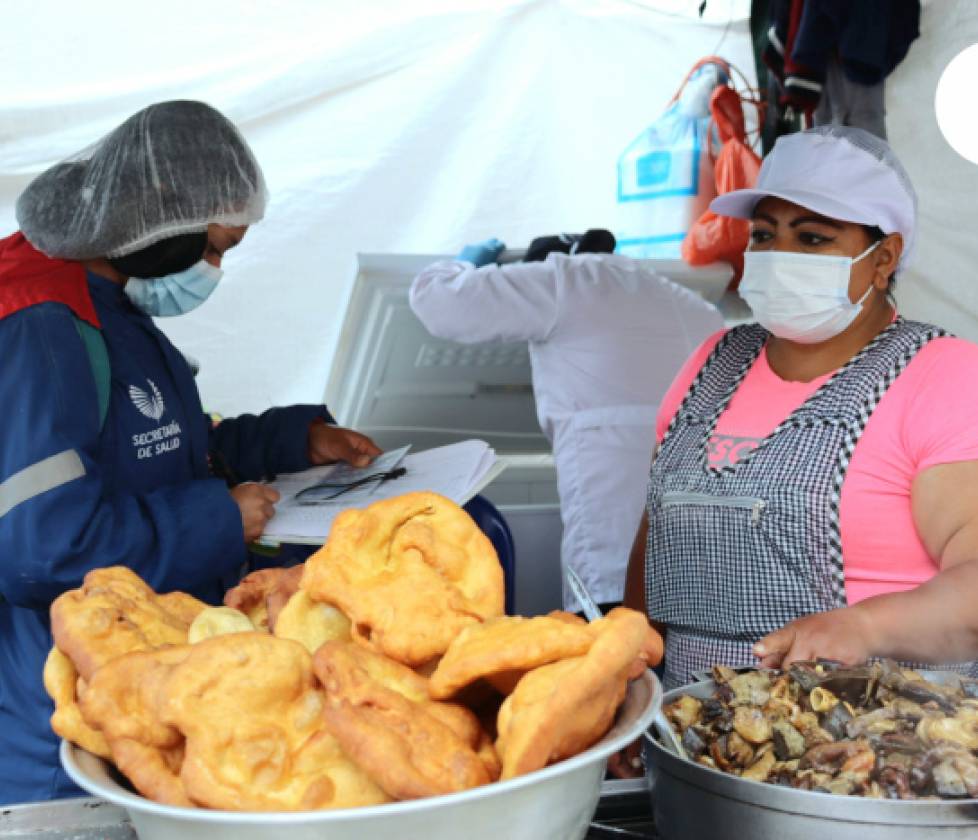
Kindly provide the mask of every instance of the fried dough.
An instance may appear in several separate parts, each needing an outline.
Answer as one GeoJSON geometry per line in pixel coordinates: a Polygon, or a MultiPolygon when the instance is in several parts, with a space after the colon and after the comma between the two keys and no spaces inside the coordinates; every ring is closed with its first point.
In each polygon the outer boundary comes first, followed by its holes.
{"type": "Polygon", "coordinates": [[[128,568],[119,566],[93,570],[86,575],[81,588],[65,592],[54,601],[51,607],[51,623],[55,644],[72,662],[81,677],[88,681],[98,667],[128,652],[154,649],[162,646],[185,644],[192,613],[198,604],[201,610],[207,606],[186,594],[158,596],[144,581],[128,568]]]}
{"type": "Polygon", "coordinates": [[[339,515],[326,546],[303,566],[256,571],[227,593],[224,607],[211,608],[184,592],[157,595],[131,570],[120,567],[91,571],[80,588],[64,594],[51,608],[55,645],[45,665],[44,684],[55,701],[54,730],[100,756],[108,756],[144,796],[171,805],[251,811],[288,811],[351,807],[451,793],[530,772],[587,749],[607,732],[631,679],[662,658],[662,641],[640,613],[621,608],[590,624],[564,611],[537,618],[503,617],[503,573],[491,544],[460,507],[434,493],[412,493],[339,515]]]}
{"type": "Polygon", "coordinates": [[[179,730],[163,722],[159,714],[162,686],[174,668],[187,657],[192,648],[186,645],[129,653],[116,658],[97,670],[90,681],[80,692],[79,705],[85,721],[102,732],[117,767],[144,796],[165,804],[187,807],[193,806],[180,778],[185,741],[179,730]]]}
{"type": "Polygon", "coordinates": [[[342,612],[332,605],[313,601],[305,591],[300,589],[294,593],[278,614],[274,626],[274,633],[277,637],[299,641],[311,655],[325,642],[333,640],[348,641],[351,637],[349,620],[342,612]]]}
{"type": "Polygon", "coordinates": [[[57,735],[102,758],[111,758],[111,751],[101,732],[86,723],[78,706],[77,699],[79,676],[71,660],[55,647],[51,648],[43,669],[43,681],[45,689],[54,702],[55,710],[50,720],[51,727],[57,735]]]}
{"type": "Polygon", "coordinates": [[[276,567],[257,570],[246,575],[237,585],[226,592],[223,601],[225,606],[238,610],[248,616],[257,630],[269,630],[267,599],[284,573],[284,569],[276,567]]]}
{"type": "Polygon", "coordinates": [[[446,704],[438,704],[428,699],[426,689],[414,682],[423,678],[394,663],[383,664],[370,651],[359,651],[353,643],[329,642],[318,650],[314,659],[314,668],[326,691],[326,702],[323,714],[327,727],[347,753],[394,799],[410,799],[459,791],[491,782],[492,759],[475,752],[483,740],[476,720],[470,720],[474,727],[463,737],[457,730],[465,711],[456,706],[459,716],[446,704]],[[410,699],[408,695],[421,696],[421,702],[410,699]]]}
{"type": "Polygon", "coordinates": [[[190,798],[202,806],[233,810],[278,811],[350,807],[377,804],[389,799],[359,766],[349,759],[325,728],[322,715],[324,699],[311,667],[311,657],[299,643],[256,632],[217,636],[194,645],[184,662],[171,673],[161,691],[160,718],[183,734],[187,743],[180,777],[190,798]]]}
{"type": "Polygon", "coordinates": [[[303,571],[303,564],[287,568],[277,567],[256,570],[248,574],[234,587],[225,594],[224,605],[239,610],[248,616],[257,630],[273,631],[278,614],[294,593],[298,590],[303,571]]]}
{"type": "Polygon", "coordinates": [[[629,678],[634,674],[637,662],[644,663],[649,651],[655,649],[649,633],[654,633],[643,614],[625,608],[610,611],[607,617],[591,625],[597,635],[586,655],[564,659],[528,672],[501,706],[497,721],[498,733],[496,748],[502,762],[501,779],[508,779],[536,770],[585,750],[601,738],[611,725],[617,708],[625,695],[629,678]]]}
{"type": "Polygon", "coordinates": [[[327,544],[307,561],[301,585],[314,600],[333,604],[351,619],[353,639],[404,664],[418,666],[443,653],[462,629],[503,613],[504,599],[503,572],[491,543],[464,511],[448,499],[433,493],[411,493],[376,503],[363,510],[349,509],[335,519],[327,544]]]}
{"type": "Polygon", "coordinates": [[[277,625],[278,616],[294,595],[299,589],[304,570],[304,563],[281,570],[282,574],[278,577],[267,596],[266,602],[269,630],[273,632],[277,625]]]}
{"type": "Polygon", "coordinates": [[[480,678],[485,678],[504,694],[510,693],[520,678],[529,670],[566,658],[586,654],[597,634],[584,620],[568,621],[565,613],[557,617],[553,615],[530,618],[503,616],[465,628],[452,642],[430,679],[429,688],[432,697],[442,699],[454,696],[459,690],[480,678]]]}
{"type": "Polygon", "coordinates": [[[249,617],[240,611],[230,607],[208,607],[196,616],[188,629],[187,640],[189,644],[195,644],[205,639],[224,634],[243,632],[252,632],[256,630],[249,617]]]}
{"type": "MultiPolygon", "coordinates": [[[[350,682],[360,671],[376,683],[401,695],[410,701],[418,704],[428,713],[445,724],[474,749],[478,749],[484,733],[478,719],[473,712],[461,705],[431,700],[428,679],[415,671],[383,655],[356,644],[332,645],[324,655],[333,661],[327,666],[320,662],[319,668],[326,667],[342,690],[350,688],[350,682]]],[[[314,657],[314,670],[318,666],[314,657]]]]}
{"type": "Polygon", "coordinates": [[[175,591],[157,596],[158,601],[165,610],[189,626],[203,610],[208,608],[207,604],[182,591],[175,591]]]}

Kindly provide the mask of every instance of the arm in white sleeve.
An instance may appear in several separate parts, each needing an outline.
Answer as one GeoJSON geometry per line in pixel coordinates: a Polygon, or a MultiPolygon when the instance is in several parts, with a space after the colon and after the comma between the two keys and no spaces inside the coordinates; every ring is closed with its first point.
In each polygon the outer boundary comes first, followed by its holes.
{"type": "Polygon", "coordinates": [[[546,340],[552,332],[557,320],[558,304],[556,271],[546,262],[516,263],[499,266],[495,264],[477,268],[468,263],[456,261],[441,261],[428,266],[413,281],[410,292],[410,304],[413,311],[433,336],[465,343],[492,341],[546,340]]]}

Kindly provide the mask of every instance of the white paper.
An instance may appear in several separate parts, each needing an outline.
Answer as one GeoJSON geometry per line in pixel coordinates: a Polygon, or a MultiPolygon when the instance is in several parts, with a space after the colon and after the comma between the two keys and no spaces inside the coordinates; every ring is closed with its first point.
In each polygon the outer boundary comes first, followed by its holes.
{"type": "Polygon", "coordinates": [[[402,477],[382,483],[366,496],[352,503],[347,494],[328,504],[310,506],[298,504],[294,497],[299,490],[326,479],[335,471],[334,467],[319,467],[299,473],[281,476],[269,485],[280,491],[282,497],[260,541],[267,544],[289,543],[322,544],[326,540],[333,521],[340,512],[351,507],[364,507],[373,502],[414,491],[431,491],[441,494],[461,505],[473,497],[501,472],[505,465],[496,459],[495,451],[482,440],[471,440],[406,455],[401,463],[407,473],[402,477]]]}
{"type": "Polygon", "coordinates": [[[323,483],[328,483],[329,487],[322,489],[326,497],[341,489],[340,485],[353,485],[360,481],[389,472],[400,466],[411,447],[409,445],[380,454],[368,467],[359,468],[343,463],[322,467],[288,476],[285,480],[273,482],[271,486],[278,490],[282,497],[282,502],[303,505],[341,505],[345,508],[357,504],[369,504],[371,498],[382,485],[382,481],[373,481],[345,491],[335,498],[310,498],[308,491],[323,483]]]}

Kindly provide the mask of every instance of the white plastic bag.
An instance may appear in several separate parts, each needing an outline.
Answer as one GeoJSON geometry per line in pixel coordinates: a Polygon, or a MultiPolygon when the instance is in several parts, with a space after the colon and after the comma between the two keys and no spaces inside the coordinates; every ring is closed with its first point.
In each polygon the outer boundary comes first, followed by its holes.
{"type": "Polygon", "coordinates": [[[617,252],[636,258],[679,259],[681,243],[692,224],[706,209],[716,193],[710,144],[710,96],[717,85],[725,83],[728,72],[724,60],[711,57],[697,62],[664,113],[626,148],[618,159],[616,236],[618,243],[617,252]]]}

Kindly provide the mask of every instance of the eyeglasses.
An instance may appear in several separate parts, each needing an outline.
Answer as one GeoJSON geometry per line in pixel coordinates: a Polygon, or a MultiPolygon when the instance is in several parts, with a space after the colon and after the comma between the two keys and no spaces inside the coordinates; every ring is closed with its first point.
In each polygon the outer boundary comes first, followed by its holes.
{"type": "Polygon", "coordinates": [[[352,482],[323,482],[304,489],[295,495],[295,500],[302,505],[313,505],[333,500],[349,492],[366,486],[374,482],[381,483],[404,476],[407,471],[403,466],[392,470],[369,475],[352,482]]]}

